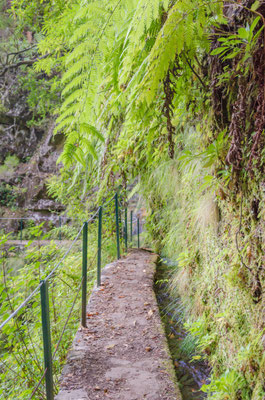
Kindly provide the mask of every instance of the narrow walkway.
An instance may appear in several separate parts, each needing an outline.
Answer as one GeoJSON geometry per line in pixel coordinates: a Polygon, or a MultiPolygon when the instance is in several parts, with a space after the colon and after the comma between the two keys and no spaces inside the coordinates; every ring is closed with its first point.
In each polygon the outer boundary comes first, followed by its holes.
{"type": "Polygon", "coordinates": [[[79,329],[71,350],[68,356],[68,361],[64,371],[61,383],[61,390],[55,400],[93,400],[97,399],[128,400],[180,400],[181,396],[175,383],[174,370],[167,346],[153,289],[156,256],[144,250],[132,250],[127,257],[111,264],[105,268],[100,289],[95,289],[91,296],[87,312],[87,329],[79,329]]]}

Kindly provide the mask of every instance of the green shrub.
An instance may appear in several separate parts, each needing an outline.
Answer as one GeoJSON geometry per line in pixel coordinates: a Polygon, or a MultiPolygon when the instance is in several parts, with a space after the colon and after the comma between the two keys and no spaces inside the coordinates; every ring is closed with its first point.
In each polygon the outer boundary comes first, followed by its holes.
{"type": "Polygon", "coordinates": [[[17,195],[14,191],[12,186],[8,184],[4,183],[3,183],[1,184],[0,185],[0,205],[6,207],[14,207],[16,204],[17,195]]]}

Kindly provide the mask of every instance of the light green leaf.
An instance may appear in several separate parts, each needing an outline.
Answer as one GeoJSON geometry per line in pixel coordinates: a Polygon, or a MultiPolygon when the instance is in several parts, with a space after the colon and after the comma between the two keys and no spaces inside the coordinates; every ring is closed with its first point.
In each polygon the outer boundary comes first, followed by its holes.
{"type": "Polygon", "coordinates": [[[257,0],[252,4],[251,9],[252,11],[256,11],[259,7],[260,6],[260,2],[261,1],[257,0]]]}
{"type": "Polygon", "coordinates": [[[239,28],[238,31],[238,35],[240,38],[248,40],[249,38],[249,31],[248,31],[244,28],[239,28]]]}
{"type": "Polygon", "coordinates": [[[83,132],[91,134],[95,136],[100,140],[103,142],[105,141],[104,137],[96,128],[96,127],[87,123],[81,123],[80,126],[80,131],[83,132]]]}

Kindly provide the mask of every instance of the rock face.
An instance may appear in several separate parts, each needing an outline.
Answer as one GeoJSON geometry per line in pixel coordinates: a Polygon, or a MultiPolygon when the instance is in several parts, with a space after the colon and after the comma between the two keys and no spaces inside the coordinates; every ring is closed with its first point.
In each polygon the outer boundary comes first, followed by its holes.
{"type": "Polygon", "coordinates": [[[62,210],[62,206],[49,197],[46,186],[46,180],[53,174],[58,173],[58,167],[56,163],[62,148],[63,143],[62,136],[59,140],[55,141],[53,135],[53,125],[52,123],[40,142],[37,142],[38,147],[33,156],[28,163],[21,163],[16,170],[16,176],[12,178],[13,182],[16,184],[21,181],[20,185],[25,190],[25,195],[20,197],[17,201],[17,205],[21,208],[28,211],[27,215],[33,215],[40,218],[42,216],[46,218],[50,213],[55,211],[57,212],[62,210]]]}
{"type": "MultiPolygon", "coordinates": [[[[56,163],[63,146],[63,135],[53,136],[53,131],[54,123],[50,121],[46,127],[29,127],[27,123],[32,119],[32,114],[27,105],[27,94],[19,86],[15,75],[9,73],[0,79],[1,94],[0,95],[0,208],[1,217],[30,217],[40,222],[44,220],[54,220],[53,215],[63,210],[62,206],[54,201],[47,193],[46,181],[49,176],[57,173],[59,167],[56,163]],[[10,168],[6,162],[9,156],[14,156],[17,161],[17,165],[10,168]]],[[[13,225],[17,225],[17,222],[12,222],[13,225]]]]}
{"type": "Polygon", "coordinates": [[[0,141],[1,145],[0,150],[0,162],[3,163],[7,154],[11,155],[16,154],[21,161],[26,162],[27,159],[33,155],[37,145],[44,135],[44,130],[33,127],[28,128],[27,123],[33,117],[27,106],[26,93],[21,89],[17,83],[16,77],[12,74],[8,74],[0,81],[1,95],[0,124],[0,141]]]}

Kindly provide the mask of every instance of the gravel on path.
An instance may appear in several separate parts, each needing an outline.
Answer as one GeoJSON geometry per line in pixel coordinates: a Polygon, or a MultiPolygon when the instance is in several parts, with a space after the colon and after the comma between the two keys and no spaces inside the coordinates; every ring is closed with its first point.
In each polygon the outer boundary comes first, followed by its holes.
{"type": "Polygon", "coordinates": [[[87,309],[87,328],[79,328],[62,375],[60,391],[55,400],[147,400],[181,400],[181,396],[175,380],[175,375],[159,313],[155,295],[153,289],[156,255],[144,250],[131,250],[127,256],[105,267],[102,276],[102,286],[93,290],[87,309]]]}

